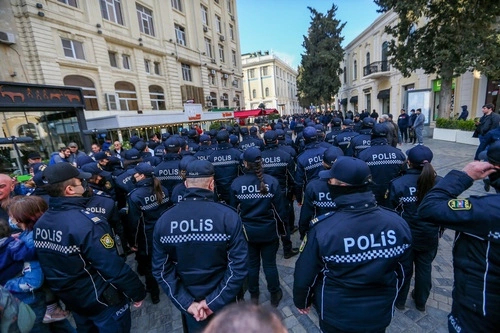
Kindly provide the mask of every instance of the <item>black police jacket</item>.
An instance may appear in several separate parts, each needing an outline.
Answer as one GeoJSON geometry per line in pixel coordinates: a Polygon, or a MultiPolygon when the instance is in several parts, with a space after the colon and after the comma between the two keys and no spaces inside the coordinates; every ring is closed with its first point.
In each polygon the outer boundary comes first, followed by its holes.
{"type": "Polygon", "coordinates": [[[264,147],[264,142],[260,139],[254,138],[256,137],[246,136],[239,144],[238,149],[242,151],[244,151],[249,148],[254,147],[258,147],[256,148],[263,149],[264,147]]]}
{"type": "MultiPolygon", "coordinates": [[[[418,206],[417,201],[417,182],[422,170],[414,169],[407,169],[406,174],[395,179],[391,183],[389,193],[389,198],[390,206],[398,212],[408,223],[412,232],[412,237],[413,241],[412,246],[414,249],[423,251],[432,248],[437,248],[439,237],[439,226],[423,219],[417,213],[418,206]]],[[[436,183],[442,178],[437,176],[436,183]]]]}
{"type": "Polygon", "coordinates": [[[219,143],[216,150],[210,155],[208,159],[214,166],[216,189],[217,193],[221,199],[227,202],[229,201],[229,188],[234,179],[240,174],[240,158],[241,152],[228,143],[219,143]]]}
{"type": "Polygon", "coordinates": [[[350,128],[347,128],[343,130],[339,134],[335,136],[333,145],[334,145],[342,149],[344,155],[351,156],[353,155],[347,155],[347,152],[351,141],[353,137],[354,137],[360,134],[356,132],[354,132],[354,130],[350,128]]]}
{"type": "Polygon", "coordinates": [[[373,183],[370,187],[374,194],[378,204],[387,207],[390,205],[386,193],[390,185],[390,181],[397,177],[399,177],[406,168],[406,157],[402,151],[388,144],[386,138],[375,138],[371,140],[371,147],[368,148],[360,152],[359,158],[367,163],[371,171],[373,183]]]}
{"type": "Polygon", "coordinates": [[[197,159],[202,160],[208,160],[208,157],[216,150],[211,146],[200,145],[198,150],[194,155],[197,159]]]}
{"type": "Polygon", "coordinates": [[[347,150],[348,150],[348,154],[352,154],[349,156],[358,157],[361,151],[370,147],[371,145],[371,129],[361,129],[360,134],[352,138],[347,150]]]}
{"type": "Polygon", "coordinates": [[[432,222],[457,231],[453,250],[454,278],[453,301],[452,313],[456,303],[476,314],[467,318],[462,317],[466,331],[487,332],[494,332],[500,325],[500,229],[500,194],[492,194],[484,196],[472,196],[466,199],[456,199],[460,194],[473,185],[473,179],[461,171],[453,170],[446,175],[438,184],[427,193],[419,207],[418,212],[422,219],[432,222]],[[478,321],[476,315],[481,315],[484,319],[478,321]]]}
{"type": "Polygon", "coordinates": [[[288,193],[294,186],[293,174],[295,173],[295,163],[292,157],[285,151],[281,149],[275,144],[270,144],[265,146],[265,147],[261,154],[262,156],[262,166],[264,172],[276,178],[280,184],[280,188],[284,193],[288,193]]]}
{"type": "Polygon", "coordinates": [[[49,209],[37,222],[34,229],[34,241],[37,255],[49,287],[64,302],[68,309],[82,315],[89,316],[96,315],[107,309],[115,300],[128,298],[134,301],[140,301],[146,297],[145,288],[137,276],[117,253],[108,223],[102,218],[86,210],[89,199],[80,197],[51,197],[49,203],[49,209]],[[117,297],[110,297],[113,293],[117,297]]]}
{"type": "Polygon", "coordinates": [[[169,206],[170,199],[168,190],[163,186],[163,196],[161,199],[161,204],[158,204],[157,197],[154,192],[153,183],[153,178],[147,178],[136,183],[136,187],[127,197],[128,214],[127,215],[128,228],[131,232],[127,234],[129,245],[138,247],[139,253],[147,255],[152,253],[152,245],[153,232],[155,224],[161,215],[169,206]]]}
{"type": "Polygon", "coordinates": [[[175,153],[168,153],[163,157],[163,161],[155,167],[154,174],[156,178],[160,180],[163,186],[164,186],[170,194],[175,186],[183,181],[180,174],[179,165],[182,155],[175,153]]]}
{"type": "Polygon", "coordinates": [[[313,180],[307,184],[304,194],[303,203],[301,207],[299,221],[299,227],[300,237],[302,240],[309,229],[310,221],[335,209],[335,204],[330,195],[328,184],[328,180],[318,178],[313,180]]]}
{"type": "Polygon", "coordinates": [[[339,127],[333,127],[330,132],[326,135],[325,140],[327,142],[333,145],[334,145],[335,139],[336,136],[342,132],[342,129],[339,127]]]}
{"type": "Polygon", "coordinates": [[[165,212],[157,222],[154,233],[153,274],[158,282],[177,308],[182,311],[186,311],[193,301],[200,301],[204,299],[211,310],[215,312],[219,310],[224,306],[234,301],[240,289],[247,274],[246,262],[247,258],[247,244],[243,236],[241,220],[233,208],[222,204],[213,202],[214,194],[208,190],[197,188],[188,188],[182,201],[165,212]]]}
{"type": "Polygon", "coordinates": [[[297,164],[295,176],[295,193],[297,202],[302,203],[302,198],[303,192],[307,183],[313,179],[318,178],[319,171],[323,170],[323,154],[327,149],[324,147],[320,147],[317,142],[313,142],[306,145],[304,150],[297,158],[297,164]]]}
{"type": "Polygon", "coordinates": [[[320,319],[342,331],[356,332],[379,331],[388,326],[393,315],[395,299],[409,269],[406,263],[411,241],[411,234],[407,223],[394,212],[377,206],[371,191],[346,195],[334,198],[338,209],[316,219],[303,242],[300,256],[296,262],[293,293],[295,307],[302,309],[307,308],[312,302],[312,294],[320,319]]]}
{"type": "Polygon", "coordinates": [[[230,189],[230,205],[237,209],[244,225],[245,235],[250,242],[270,242],[285,234],[285,225],[284,223],[287,219],[287,210],[282,192],[277,179],[269,175],[263,174],[264,182],[268,190],[267,194],[260,194],[260,180],[254,172],[249,170],[245,170],[246,174],[238,177],[232,183],[230,189]]]}

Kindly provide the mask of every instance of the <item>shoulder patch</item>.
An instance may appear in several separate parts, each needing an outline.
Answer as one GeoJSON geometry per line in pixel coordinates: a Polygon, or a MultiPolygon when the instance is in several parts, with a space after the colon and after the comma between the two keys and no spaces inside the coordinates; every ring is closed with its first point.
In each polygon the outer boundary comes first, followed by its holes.
{"type": "Polygon", "coordinates": [[[114,241],[110,234],[106,233],[100,239],[101,244],[107,249],[110,249],[114,247],[114,241]]]}
{"type": "Polygon", "coordinates": [[[103,221],[104,220],[94,214],[89,211],[85,210],[81,210],[81,211],[88,219],[97,224],[98,223],[103,221]]]}
{"type": "Polygon", "coordinates": [[[448,205],[450,209],[455,210],[470,210],[472,207],[472,205],[468,199],[453,199],[448,201],[448,205]]]}
{"type": "Polygon", "coordinates": [[[310,221],[310,227],[311,227],[319,223],[329,217],[336,213],[334,212],[336,211],[331,211],[329,212],[324,214],[317,217],[310,221]]]}

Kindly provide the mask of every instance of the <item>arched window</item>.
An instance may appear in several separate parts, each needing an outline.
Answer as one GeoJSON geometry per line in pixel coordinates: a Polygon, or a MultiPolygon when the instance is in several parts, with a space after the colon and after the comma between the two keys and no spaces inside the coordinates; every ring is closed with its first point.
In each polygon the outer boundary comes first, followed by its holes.
{"type": "Polygon", "coordinates": [[[269,97],[269,89],[267,86],[265,89],[265,96],[268,97],[269,97]]]}
{"type": "Polygon", "coordinates": [[[366,55],[366,66],[370,65],[370,52],[367,52],[366,55]]]}
{"type": "Polygon", "coordinates": [[[120,106],[120,110],[125,111],[138,110],[138,105],[137,96],[134,85],[127,82],[121,81],[115,83],[115,90],[118,97],[118,101],[120,106]]]}
{"type": "Polygon", "coordinates": [[[388,70],[388,43],[387,41],[382,44],[382,52],[381,56],[382,64],[381,68],[383,72],[388,70]]]}
{"type": "Polygon", "coordinates": [[[224,107],[229,107],[229,98],[227,93],[224,93],[222,96],[223,103],[224,107]]]}
{"type": "Polygon", "coordinates": [[[357,60],[354,60],[353,67],[353,79],[356,80],[357,78],[357,60]]]}
{"type": "Polygon", "coordinates": [[[81,88],[84,96],[85,109],[91,111],[95,110],[99,110],[98,100],[97,95],[96,89],[93,82],[90,79],[83,76],[75,75],[69,75],[64,78],[64,86],[72,86],[81,88]]]}
{"type": "Polygon", "coordinates": [[[159,86],[155,85],[151,85],[149,88],[149,91],[152,108],[154,110],[166,110],[165,98],[163,90],[163,88],[159,86]]]}
{"type": "Polygon", "coordinates": [[[252,98],[256,98],[256,91],[254,88],[252,91],[252,98]]]}
{"type": "Polygon", "coordinates": [[[34,139],[35,140],[39,140],[38,135],[35,124],[31,123],[26,123],[28,124],[23,124],[18,127],[18,136],[21,137],[30,137],[34,139]]]}
{"type": "Polygon", "coordinates": [[[236,107],[240,107],[240,96],[237,94],[236,94],[233,100],[234,100],[235,104],[236,107]]]}

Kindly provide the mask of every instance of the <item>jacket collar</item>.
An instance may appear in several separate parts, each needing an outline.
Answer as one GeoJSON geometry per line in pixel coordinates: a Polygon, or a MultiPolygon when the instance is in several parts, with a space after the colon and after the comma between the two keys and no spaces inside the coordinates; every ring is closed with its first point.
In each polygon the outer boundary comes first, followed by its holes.
{"type": "Polygon", "coordinates": [[[49,197],[49,208],[55,210],[60,211],[72,209],[85,209],[88,202],[91,198],[83,197],[49,197]]]}
{"type": "Polygon", "coordinates": [[[365,192],[343,195],[334,199],[335,204],[336,204],[338,209],[356,210],[370,208],[377,206],[375,198],[371,190],[365,192]]]}
{"type": "Polygon", "coordinates": [[[184,201],[199,201],[203,200],[210,201],[214,201],[214,192],[206,189],[193,187],[191,188],[186,188],[183,198],[184,201]]]}

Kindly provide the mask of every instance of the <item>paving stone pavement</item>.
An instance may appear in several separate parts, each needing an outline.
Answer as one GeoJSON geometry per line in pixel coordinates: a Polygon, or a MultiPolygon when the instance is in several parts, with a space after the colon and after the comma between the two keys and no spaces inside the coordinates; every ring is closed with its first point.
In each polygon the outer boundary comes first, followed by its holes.
{"type": "MultiPolygon", "coordinates": [[[[409,296],[405,311],[395,310],[394,317],[386,332],[448,332],[447,325],[447,315],[451,308],[452,300],[451,295],[453,283],[452,248],[454,232],[447,229],[440,241],[438,252],[433,264],[432,277],[433,285],[425,312],[417,311],[414,303],[409,296]]],[[[162,292],[160,304],[152,305],[149,294],[141,308],[132,310],[132,333],[156,333],[165,332],[182,333],[182,327],[180,313],[172,304],[166,295],[162,292]]],[[[283,318],[283,322],[290,332],[298,333],[305,332],[320,332],[317,313],[312,309],[309,315],[300,315],[293,304],[292,296],[293,284],[293,275],[296,258],[284,259],[281,247],[277,257],[277,262],[283,294],[283,298],[278,308],[283,318]]],[[[427,139],[423,142],[435,153],[432,163],[438,175],[443,176],[452,169],[459,169],[472,160],[477,146],[427,139]]],[[[464,193],[463,197],[471,195],[485,195],[482,182],[478,180],[468,191],[464,193]]],[[[269,295],[266,291],[264,275],[261,271],[261,290],[260,303],[270,305],[269,295]]],[[[301,245],[297,232],[292,237],[295,246],[301,245]]],[[[404,152],[413,146],[404,143],[400,148],[404,152]]],[[[131,255],[128,262],[134,267],[135,265],[131,255]]],[[[248,292],[245,299],[249,299],[248,292]]]]}

